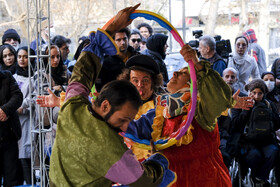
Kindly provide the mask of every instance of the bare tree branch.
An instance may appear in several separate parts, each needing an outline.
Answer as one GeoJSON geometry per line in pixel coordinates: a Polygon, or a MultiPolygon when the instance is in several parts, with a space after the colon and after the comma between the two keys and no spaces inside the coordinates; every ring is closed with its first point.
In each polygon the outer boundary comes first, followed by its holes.
{"type": "Polygon", "coordinates": [[[7,1],[8,0],[1,0],[4,4],[9,16],[13,18],[15,18],[17,17],[13,15],[9,5],[7,1]]]}
{"type": "Polygon", "coordinates": [[[208,14],[207,18],[208,17],[206,24],[205,30],[205,34],[209,35],[213,35],[215,30],[217,17],[218,15],[219,4],[219,0],[211,0],[210,3],[210,5],[208,14]]]}
{"type": "Polygon", "coordinates": [[[9,25],[13,25],[23,21],[25,21],[26,17],[25,13],[23,13],[17,20],[13,21],[7,22],[0,24],[0,27],[9,25]]]}

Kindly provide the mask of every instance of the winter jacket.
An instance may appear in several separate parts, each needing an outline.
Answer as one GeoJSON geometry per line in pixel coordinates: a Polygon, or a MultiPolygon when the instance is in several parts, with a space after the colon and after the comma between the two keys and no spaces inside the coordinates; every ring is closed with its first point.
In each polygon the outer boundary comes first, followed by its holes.
{"type": "MultiPolygon", "coordinates": [[[[122,73],[122,72],[125,67],[125,62],[117,55],[112,56],[108,55],[107,54],[104,58],[103,66],[102,67],[98,77],[95,83],[96,88],[98,92],[99,92],[104,85],[109,82],[117,79],[117,76],[122,73]]],[[[128,58],[129,60],[129,58],[138,54],[140,53],[136,51],[135,51],[133,47],[129,46],[128,46],[127,50],[129,55],[128,58]]]]}
{"type": "Polygon", "coordinates": [[[161,72],[163,76],[164,84],[166,86],[169,80],[166,66],[163,60],[165,59],[166,55],[164,49],[164,45],[165,47],[168,37],[168,36],[161,34],[155,34],[150,37],[149,37],[146,45],[147,47],[147,49],[142,52],[143,54],[151,56],[158,64],[161,72]]]}
{"type": "Polygon", "coordinates": [[[0,142],[3,141],[16,141],[20,139],[21,137],[21,128],[19,118],[17,113],[17,109],[21,106],[23,100],[23,96],[21,91],[18,86],[16,81],[12,75],[9,71],[2,71],[1,69],[0,74],[0,107],[5,113],[8,117],[9,118],[5,121],[0,121],[0,142]]]}

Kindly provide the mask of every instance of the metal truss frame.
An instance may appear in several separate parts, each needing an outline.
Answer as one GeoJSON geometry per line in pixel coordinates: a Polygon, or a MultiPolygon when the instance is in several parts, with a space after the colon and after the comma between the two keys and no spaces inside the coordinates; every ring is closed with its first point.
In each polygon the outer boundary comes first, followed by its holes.
{"type": "MultiPolygon", "coordinates": [[[[46,29],[42,27],[42,21],[47,19],[47,31],[50,36],[50,0],[27,0],[27,11],[28,15],[27,19],[28,37],[28,41],[29,47],[28,52],[29,60],[28,58],[29,64],[28,68],[29,74],[29,89],[30,93],[32,93],[29,99],[30,103],[29,103],[32,109],[30,113],[31,143],[31,150],[32,186],[37,186],[37,185],[45,187],[49,186],[49,177],[48,173],[49,169],[49,160],[51,153],[51,148],[48,146],[52,146],[54,137],[53,129],[52,110],[51,108],[47,108],[36,105],[36,99],[38,95],[42,95],[46,94],[47,88],[51,88],[51,73],[47,74],[45,73],[48,68],[50,73],[51,71],[50,60],[49,55],[44,55],[42,50],[43,48],[41,36],[46,29]],[[35,40],[37,49],[35,50],[36,55],[30,55],[30,45],[33,40],[35,40]],[[48,57],[48,64],[44,66],[43,59],[48,57]],[[32,67],[30,61],[35,58],[35,67],[32,67]],[[33,76],[31,76],[31,72],[33,72],[33,76]],[[47,139],[48,136],[51,139],[47,139]]],[[[50,47],[50,41],[46,41],[48,44],[49,49],[50,47]]]]}

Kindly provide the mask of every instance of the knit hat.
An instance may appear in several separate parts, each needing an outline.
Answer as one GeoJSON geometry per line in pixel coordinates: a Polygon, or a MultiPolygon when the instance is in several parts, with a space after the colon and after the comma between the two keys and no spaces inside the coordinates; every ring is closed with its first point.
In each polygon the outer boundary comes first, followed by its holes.
{"type": "Polygon", "coordinates": [[[247,31],[243,33],[243,37],[244,35],[247,39],[249,43],[256,43],[257,41],[256,35],[254,30],[252,29],[248,29],[247,31]]]}
{"type": "Polygon", "coordinates": [[[265,95],[268,91],[268,89],[265,83],[262,79],[255,79],[253,80],[249,83],[245,85],[245,90],[247,91],[251,91],[255,89],[256,88],[260,88],[265,95]]]}
{"type": "Polygon", "coordinates": [[[16,30],[12,29],[9,29],[5,31],[3,36],[2,37],[2,44],[4,44],[7,38],[11,38],[16,39],[19,43],[21,42],[20,37],[16,30]]]}
{"type": "Polygon", "coordinates": [[[158,64],[150,57],[146,55],[140,54],[138,55],[136,55],[128,59],[128,61],[126,63],[126,68],[133,69],[137,69],[147,71],[156,74],[156,75],[160,73],[158,64]]]}

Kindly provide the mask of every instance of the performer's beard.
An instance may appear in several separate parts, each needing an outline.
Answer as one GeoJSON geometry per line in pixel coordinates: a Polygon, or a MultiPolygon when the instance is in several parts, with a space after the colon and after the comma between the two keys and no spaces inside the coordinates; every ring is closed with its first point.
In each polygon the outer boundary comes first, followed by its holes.
{"type": "Polygon", "coordinates": [[[109,126],[117,132],[120,133],[118,132],[122,132],[122,130],[120,128],[112,126],[108,121],[111,116],[112,116],[115,111],[114,109],[111,109],[108,114],[105,115],[104,120],[109,126]]]}

